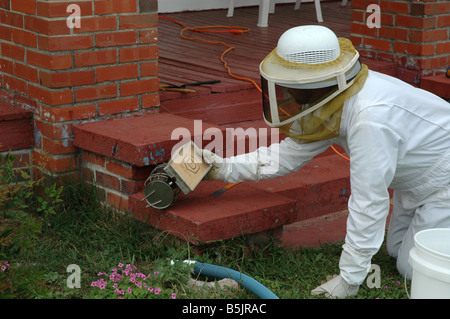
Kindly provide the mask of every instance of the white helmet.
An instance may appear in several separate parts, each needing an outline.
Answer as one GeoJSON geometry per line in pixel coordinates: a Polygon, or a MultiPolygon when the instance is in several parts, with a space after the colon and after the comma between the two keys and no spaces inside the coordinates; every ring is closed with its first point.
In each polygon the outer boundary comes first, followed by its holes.
{"type": "Polygon", "coordinates": [[[262,81],[264,117],[268,125],[278,127],[292,122],[316,110],[352,85],[352,80],[358,73],[362,67],[359,61],[359,54],[348,39],[339,38],[328,28],[316,25],[306,25],[292,28],[283,33],[278,42],[277,47],[260,63],[260,72],[262,81]],[[305,95],[304,101],[298,98],[299,93],[305,95]],[[297,89],[297,93],[292,93],[293,89],[297,89]]]}

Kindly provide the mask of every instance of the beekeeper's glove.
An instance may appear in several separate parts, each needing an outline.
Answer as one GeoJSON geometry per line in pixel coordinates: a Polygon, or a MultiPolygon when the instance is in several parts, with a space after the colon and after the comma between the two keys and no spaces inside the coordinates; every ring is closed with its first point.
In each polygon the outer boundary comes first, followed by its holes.
{"type": "Polygon", "coordinates": [[[227,169],[227,166],[224,159],[220,156],[206,149],[202,149],[202,155],[205,162],[212,165],[211,169],[209,171],[204,178],[206,180],[224,180],[225,178],[225,173],[227,169]]]}
{"type": "Polygon", "coordinates": [[[329,298],[337,298],[342,299],[348,296],[354,296],[358,293],[359,285],[350,285],[339,275],[333,278],[320,286],[311,291],[311,295],[323,295],[329,298]]]}

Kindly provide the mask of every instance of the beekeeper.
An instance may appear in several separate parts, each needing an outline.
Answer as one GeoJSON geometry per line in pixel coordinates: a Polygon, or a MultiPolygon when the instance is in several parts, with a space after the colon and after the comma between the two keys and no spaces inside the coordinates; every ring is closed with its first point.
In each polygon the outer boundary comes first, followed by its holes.
{"type": "Polygon", "coordinates": [[[438,227],[450,227],[450,104],[437,96],[412,86],[392,77],[370,70],[360,62],[359,55],[349,40],[337,37],[331,30],[322,26],[300,26],[288,30],[280,37],[277,47],[260,63],[263,97],[263,114],[268,125],[279,128],[288,137],[279,143],[267,147],[261,147],[250,153],[224,158],[207,150],[203,150],[204,159],[214,166],[205,178],[234,183],[244,181],[255,181],[283,176],[299,170],[314,157],[327,149],[334,143],[342,146],[350,157],[350,171],[351,193],[348,204],[347,232],[339,262],[340,272],[338,276],[313,290],[311,294],[342,298],[356,295],[370,268],[372,256],[377,253],[384,240],[386,220],[390,209],[390,199],[388,188],[394,189],[393,210],[386,240],[389,254],[397,259],[397,268],[401,274],[411,278],[412,269],[408,262],[409,252],[414,244],[413,235],[421,230],[438,227]]]}

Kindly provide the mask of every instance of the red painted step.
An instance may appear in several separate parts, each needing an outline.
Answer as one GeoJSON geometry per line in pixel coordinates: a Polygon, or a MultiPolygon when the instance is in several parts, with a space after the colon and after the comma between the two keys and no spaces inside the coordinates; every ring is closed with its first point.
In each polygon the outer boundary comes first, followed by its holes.
{"type": "Polygon", "coordinates": [[[195,190],[187,195],[181,194],[172,206],[164,210],[157,210],[147,206],[143,193],[135,194],[130,196],[129,209],[136,218],[155,227],[187,240],[195,244],[206,243],[213,241],[230,238],[276,228],[283,225],[292,223],[295,219],[296,213],[295,200],[276,194],[271,194],[251,185],[243,183],[228,190],[219,197],[209,195],[214,191],[225,186],[224,182],[216,181],[202,181],[195,190]]]}
{"type": "Polygon", "coordinates": [[[31,120],[32,116],[32,112],[24,110],[18,107],[14,107],[4,102],[0,102],[0,152],[14,150],[32,148],[33,140],[33,125],[31,120]]]}
{"type": "Polygon", "coordinates": [[[305,247],[317,247],[327,243],[331,244],[341,242],[345,239],[346,231],[346,224],[348,215],[348,211],[345,210],[321,216],[290,224],[283,227],[283,232],[280,239],[283,246],[292,248],[305,247]]]}
{"type": "Polygon", "coordinates": [[[420,83],[420,87],[425,90],[429,91],[447,100],[450,100],[450,78],[446,77],[444,73],[433,76],[427,76],[422,78],[420,83]]]}
{"type": "Polygon", "coordinates": [[[225,128],[203,122],[199,126],[195,126],[194,120],[166,113],[164,114],[148,114],[139,116],[82,124],[75,127],[74,132],[75,146],[102,155],[140,167],[167,162],[170,158],[172,148],[182,141],[183,136],[189,137],[194,140],[200,148],[202,143],[208,144],[211,141],[202,141],[203,132],[209,128],[221,131],[226,129],[225,128]],[[177,132],[183,133],[182,136],[175,134],[177,132]]]}
{"type": "Polygon", "coordinates": [[[328,156],[320,156],[315,158],[303,168],[296,172],[291,173],[285,176],[272,179],[258,181],[254,186],[268,192],[282,195],[289,198],[295,199],[297,203],[297,214],[296,221],[308,219],[346,209],[348,200],[350,193],[349,168],[349,162],[337,155],[332,155],[328,156]]]}

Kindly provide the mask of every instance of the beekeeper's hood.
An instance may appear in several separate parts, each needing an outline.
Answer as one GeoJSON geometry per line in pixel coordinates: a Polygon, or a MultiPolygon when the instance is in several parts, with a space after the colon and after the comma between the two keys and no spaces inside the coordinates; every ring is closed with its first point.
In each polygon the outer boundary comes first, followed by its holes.
{"type": "Polygon", "coordinates": [[[359,56],[349,39],[339,38],[327,27],[312,25],[293,27],[281,35],[277,47],[260,63],[260,71],[262,83],[264,117],[267,124],[273,127],[279,127],[282,132],[302,142],[309,142],[333,138],[339,135],[340,118],[345,100],[357,93],[363,86],[368,73],[367,67],[360,63],[359,56]]]}

